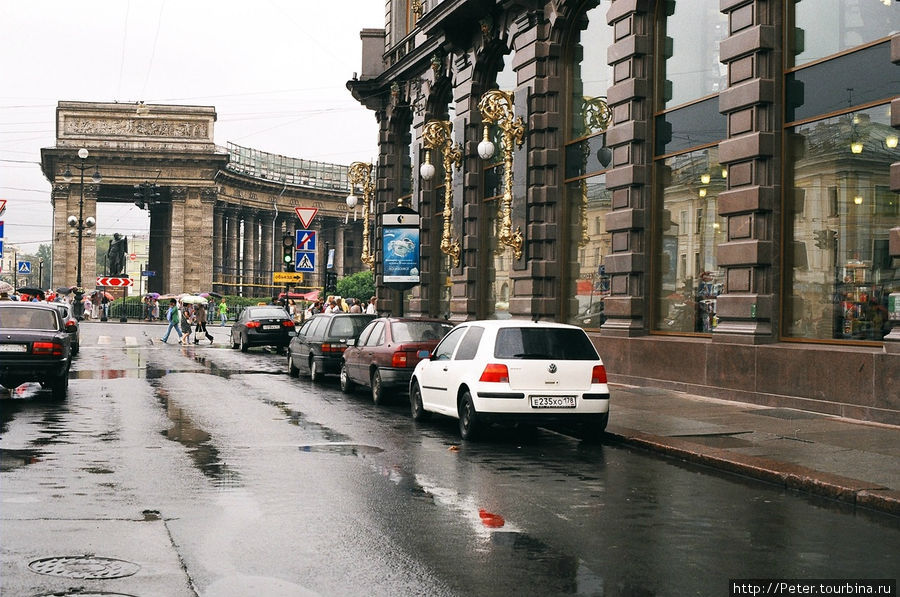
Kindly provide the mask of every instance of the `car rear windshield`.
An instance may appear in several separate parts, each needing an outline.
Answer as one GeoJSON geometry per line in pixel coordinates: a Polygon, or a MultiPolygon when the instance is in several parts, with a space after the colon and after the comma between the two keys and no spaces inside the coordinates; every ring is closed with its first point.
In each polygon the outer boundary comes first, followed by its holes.
{"type": "Polygon", "coordinates": [[[344,317],[335,317],[330,330],[327,335],[330,337],[349,338],[356,337],[363,328],[370,322],[372,318],[353,316],[346,316],[344,317]]]}
{"type": "Polygon", "coordinates": [[[0,328],[9,329],[57,330],[57,317],[54,311],[47,309],[35,309],[12,306],[4,306],[0,308],[0,328]]]}
{"type": "Polygon", "coordinates": [[[423,342],[440,340],[453,327],[452,324],[439,322],[426,322],[397,322],[393,324],[392,329],[393,338],[395,342],[423,342]]]}
{"type": "Polygon", "coordinates": [[[274,307],[272,308],[253,309],[250,313],[252,319],[268,318],[287,319],[287,312],[281,308],[274,307]]]}
{"type": "Polygon", "coordinates": [[[494,353],[495,358],[512,359],[548,359],[571,360],[596,360],[600,358],[587,335],[581,329],[540,327],[511,327],[498,330],[494,353]]]}

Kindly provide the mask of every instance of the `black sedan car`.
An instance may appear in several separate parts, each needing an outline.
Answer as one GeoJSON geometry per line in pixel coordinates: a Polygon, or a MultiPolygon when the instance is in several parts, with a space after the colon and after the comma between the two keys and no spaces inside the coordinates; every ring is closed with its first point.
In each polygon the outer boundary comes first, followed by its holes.
{"type": "Polygon", "coordinates": [[[75,317],[73,307],[66,303],[51,303],[51,305],[59,311],[64,323],[64,328],[70,337],[71,345],[71,353],[73,357],[78,354],[80,347],[80,332],[77,318],[75,317]]]}
{"type": "Polygon", "coordinates": [[[386,317],[373,320],[355,339],[348,340],[348,347],[343,354],[343,361],[340,373],[340,387],[345,393],[353,390],[356,385],[370,388],[373,402],[379,404],[384,401],[386,392],[401,389],[405,391],[408,387],[413,370],[421,358],[420,351],[431,352],[442,338],[453,328],[453,324],[444,319],[410,318],[396,318],[386,317]]]}
{"type": "Polygon", "coordinates": [[[39,382],[43,386],[50,389],[55,400],[65,398],[67,392],[71,353],[70,337],[65,329],[63,319],[53,306],[47,304],[4,301],[0,303],[0,385],[12,389],[26,382],[39,382]]]}
{"type": "Polygon", "coordinates": [[[253,346],[275,346],[280,351],[284,350],[290,342],[294,331],[294,323],[287,311],[277,305],[246,307],[240,314],[231,328],[230,335],[231,348],[239,348],[243,353],[253,346]]]}
{"type": "Polygon", "coordinates": [[[338,313],[334,314],[320,314],[305,322],[289,344],[287,361],[289,375],[297,378],[302,370],[313,381],[319,381],[326,374],[336,374],[340,372],[343,354],[347,347],[347,341],[356,337],[371,320],[375,318],[375,314],[365,314],[338,313]]]}

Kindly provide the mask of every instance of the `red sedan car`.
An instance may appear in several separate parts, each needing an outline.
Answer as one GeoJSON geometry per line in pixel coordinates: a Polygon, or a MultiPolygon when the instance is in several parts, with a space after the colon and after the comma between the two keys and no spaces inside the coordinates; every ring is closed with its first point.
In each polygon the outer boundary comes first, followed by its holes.
{"type": "Polygon", "coordinates": [[[348,341],[348,347],[344,353],[340,374],[340,385],[343,392],[350,393],[357,385],[370,388],[374,404],[379,404],[383,402],[387,390],[407,389],[413,370],[420,359],[417,353],[423,350],[431,352],[443,336],[453,328],[453,324],[443,319],[409,318],[394,318],[387,317],[374,319],[362,331],[356,339],[348,341]]]}

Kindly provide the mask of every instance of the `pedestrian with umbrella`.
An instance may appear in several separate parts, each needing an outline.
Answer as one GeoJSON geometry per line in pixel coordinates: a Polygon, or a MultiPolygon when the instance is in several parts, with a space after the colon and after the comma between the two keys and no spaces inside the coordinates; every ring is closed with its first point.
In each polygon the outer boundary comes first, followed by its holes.
{"type": "Polygon", "coordinates": [[[199,344],[199,336],[202,331],[211,344],[213,344],[214,337],[207,331],[207,304],[205,300],[204,302],[198,302],[195,306],[195,316],[196,320],[194,336],[194,344],[199,344]]]}

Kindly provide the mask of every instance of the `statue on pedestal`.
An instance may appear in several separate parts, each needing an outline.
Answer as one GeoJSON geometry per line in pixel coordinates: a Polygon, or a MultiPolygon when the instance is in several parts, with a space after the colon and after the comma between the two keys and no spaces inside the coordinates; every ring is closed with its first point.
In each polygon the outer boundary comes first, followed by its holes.
{"type": "Polygon", "coordinates": [[[110,241],[107,253],[107,276],[117,277],[123,275],[125,263],[125,255],[127,252],[127,237],[122,237],[119,233],[115,233],[112,240],[110,241]]]}

